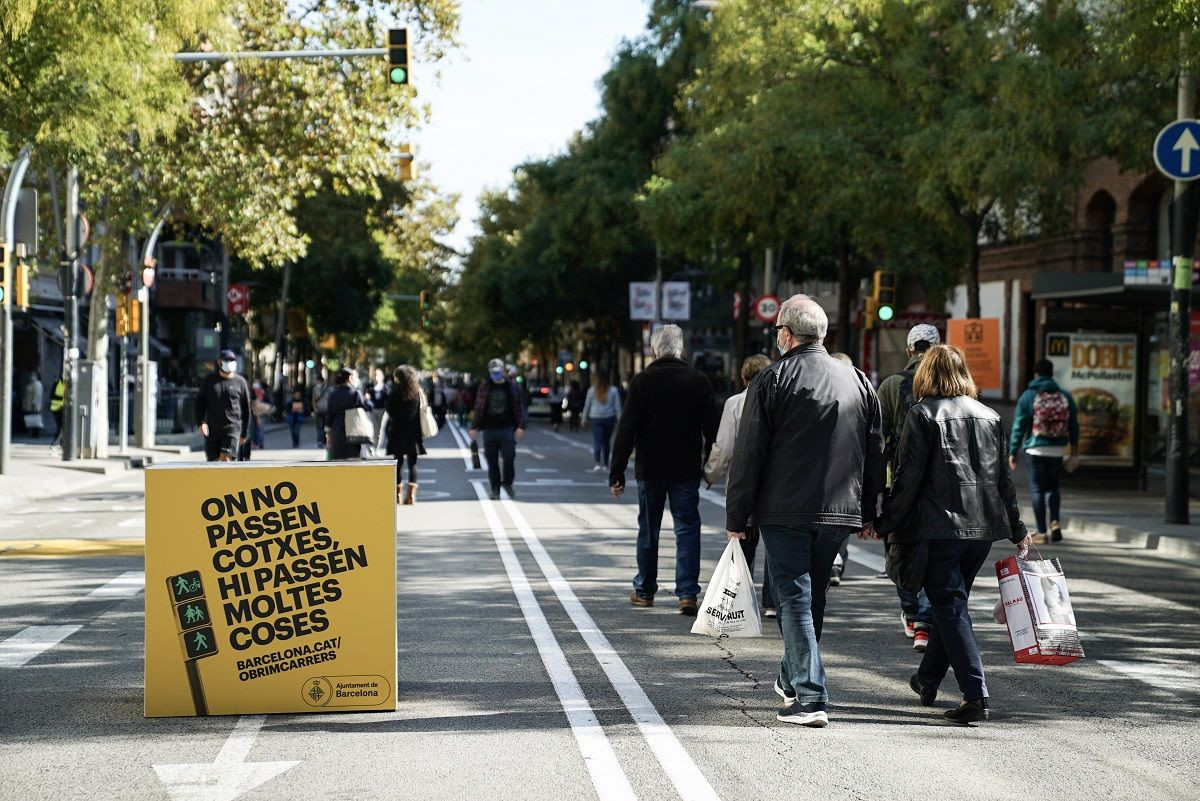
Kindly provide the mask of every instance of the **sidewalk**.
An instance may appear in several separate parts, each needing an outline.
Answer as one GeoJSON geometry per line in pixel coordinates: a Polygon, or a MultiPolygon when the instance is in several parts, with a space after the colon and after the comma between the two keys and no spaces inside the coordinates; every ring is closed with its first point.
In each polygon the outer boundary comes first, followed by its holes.
{"type": "Polygon", "coordinates": [[[0,511],[70,492],[81,491],[152,463],[187,458],[188,448],[180,446],[164,446],[153,449],[129,448],[127,454],[121,454],[115,445],[110,445],[110,456],[106,459],[78,459],[64,463],[60,451],[51,451],[49,437],[38,440],[21,438],[11,444],[8,474],[0,475],[0,511]]]}
{"type": "MultiPolygon", "coordinates": [[[[1171,525],[1163,522],[1165,503],[1163,495],[1114,490],[1084,489],[1076,487],[1063,487],[1061,524],[1065,539],[1079,539],[1088,541],[1123,544],[1146,550],[1155,555],[1171,558],[1200,559],[1200,502],[1192,500],[1190,504],[1191,525],[1171,525]]],[[[1024,521],[1030,529],[1034,528],[1032,508],[1026,505],[1022,512],[1024,521]]],[[[1028,498],[1027,488],[1018,478],[1018,495],[1023,498],[1028,498]]]]}

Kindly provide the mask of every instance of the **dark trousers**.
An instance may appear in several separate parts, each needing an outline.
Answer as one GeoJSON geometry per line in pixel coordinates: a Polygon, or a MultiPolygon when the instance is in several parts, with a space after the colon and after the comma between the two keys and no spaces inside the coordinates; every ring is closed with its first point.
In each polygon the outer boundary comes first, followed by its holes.
{"type": "Polygon", "coordinates": [[[325,412],[315,412],[317,440],[317,446],[321,448],[326,448],[326,428],[327,424],[326,420],[327,416],[325,412]]]}
{"type": "Polygon", "coordinates": [[[415,448],[411,451],[404,454],[396,454],[396,482],[398,485],[403,483],[402,473],[406,461],[408,466],[408,482],[415,484],[417,483],[417,463],[418,455],[415,448]]]}
{"type": "Polygon", "coordinates": [[[288,421],[292,444],[293,448],[298,448],[300,443],[300,435],[304,420],[303,414],[293,412],[288,414],[288,421]]]}
{"type": "Polygon", "coordinates": [[[605,417],[601,418],[592,418],[593,447],[594,459],[597,464],[608,466],[610,457],[611,438],[616,422],[616,417],[605,417]]]}
{"type": "Polygon", "coordinates": [[[484,448],[485,456],[488,466],[489,482],[493,490],[498,490],[501,485],[511,487],[514,479],[515,469],[515,455],[516,443],[514,430],[510,428],[503,429],[483,429],[484,448]]]}
{"type": "Polygon", "coordinates": [[[851,530],[843,527],[813,524],[793,527],[763,525],[759,529],[766,548],[774,598],[778,609],[777,619],[784,645],[784,655],[781,661],[779,680],[783,687],[792,686],[800,703],[828,702],[828,695],[825,683],[825,673],[818,646],[822,631],[827,591],[835,559],[851,530]]]}
{"type": "Polygon", "coordinates": [[[956,680],[965,700],[977,700],[988,696],[980,651],[974,635],[968,608],[968,597],[975,577],[987,561],[992,542],[976,540],[930,540],[924,589],[932,607],[934,622],[929,643],[917,673],[919,683],[927,688],[938,689],[949,668],[953,668],[956,680]]]}
{"type": "Polygon", "coordinates": [[[662,516],[668,501],[673,518],[676,543],[676,560],[675,593],[678,598],[695,598],[699,596],[700,546],[701,520],[698,509],[699,493],[699,479],[686,481],[641,480],[637,481],[639,508],[638,522],[639,528],[636,552],[638,572],[633,581],[634,590],[641,596],[653,597],[657,590],[658,550],[662,516]]]}
{"type": "Polygon", "coordinates": [[[1059,479],[1062,463],[1061,457],[1045,457],[1026,454],[1026,459],[1031,489],[1031,499],[1039,534],[1048,532],[1046,512],[1047,504],[1049,507],[1049,521],[1059,521],[1060,503],[1059,479]]]}

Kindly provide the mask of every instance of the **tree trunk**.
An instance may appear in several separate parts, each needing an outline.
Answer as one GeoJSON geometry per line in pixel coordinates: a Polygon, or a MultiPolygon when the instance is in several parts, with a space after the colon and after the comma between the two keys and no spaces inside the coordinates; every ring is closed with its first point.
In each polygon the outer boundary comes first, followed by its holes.
{"type": "Polygon", "coordinates": [[[741,299],[738,319],[735,322],[734,347],[734,363],[731,367],[731,371],[737,378],[738,387],[741,386],[740,376],[741,366],[750,353],[751,282],[753,270],[753,266],[749,253],[743,251],[738,257],[737,291],[741,293],[741,299]]]}
{"type": "Polygon", "coordinates": [[[291,262],[287,261],[283,267],[281,292],[278,306],[275,337],[274,389],[277,393],[282,389],[283,379],[283,366],[285,362],[284,346],[285,342],[287,302],[291,270],[291,262]]]}
{"type": "Polygon", "coordinates": [[[851,302],[856,290],[851,264],[849,237],[846,224],[842,224],[839,229],[838,246],[838,279],[839,289],[836,320],[837,332],[837,348],[841,353],[851,354],[851,302]]]}
{"type": "Polygon", "coordinates": [[[87,359],[94,364],[92,388],[92,395],[88,402],[90,434],[89,440],[80,443],[85,458],[108,458],[108,367],[109,329],[108,288],[112,271],[111,259],[102,256],[94,266],[94,286],[89,302],[87,345],[87,359]]]}
{"type": "Polygon", "coordinates": [[[979,271],[981,256],[981,250],[979,242],[979,233],[981,222],[977,217],[965,221],[968,238],[969,256],[966,282],[967,288],[967,318],[976,319],[981,316],[980,297],[980,280],[979,271]]]}

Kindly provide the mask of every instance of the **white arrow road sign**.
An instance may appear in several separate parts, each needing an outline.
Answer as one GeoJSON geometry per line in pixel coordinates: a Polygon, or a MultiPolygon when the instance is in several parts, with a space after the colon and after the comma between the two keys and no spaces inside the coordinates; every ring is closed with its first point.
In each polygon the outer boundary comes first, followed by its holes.
{"type": "Polygon", "coordinates": [[[249,763],[245,761],[265,720],[263,715],[241,716],[213,763],[154,765],[154,769],[174,801],[231,801],[300,763],[292,761],[249,763]]]}
{"type": "Polygon", "coordinates": [[[1191,172],[1191,161],[1193,151],[1200,150],[1200,144],[1192,133],[1190,129],[1185,128],[1171,149],[1180,151],[1181,165],[1181,171],[1186,174],[1191,172]]]}

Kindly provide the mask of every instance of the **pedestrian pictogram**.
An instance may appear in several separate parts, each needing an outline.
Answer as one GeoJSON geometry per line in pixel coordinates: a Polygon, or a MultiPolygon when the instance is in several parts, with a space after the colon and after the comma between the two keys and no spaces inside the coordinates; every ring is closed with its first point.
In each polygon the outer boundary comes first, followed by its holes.
{"type": "Polygon", "coordinates": [[[211,627],[204,627],[186,632],[181,635],[188,660],[194,660],[213,655],[217,652],[215,636],[211,627]]]}
{"type": "Polygon", "coordinates": [[[1153,154],[1156,166],[1166,177],[1179,181],[1193,181],[1200,177],[1200,121],[1187,119],[1174,121],[1162,129],[1154,141],[1153,154]]]}
{"type": "Polygon", "coordinates": [[[209,621],[209,615],[206,602],[200,599],[180,604],[176,606],[180,631],[185,631],[200,625],[207,625],[209,621]]]}

